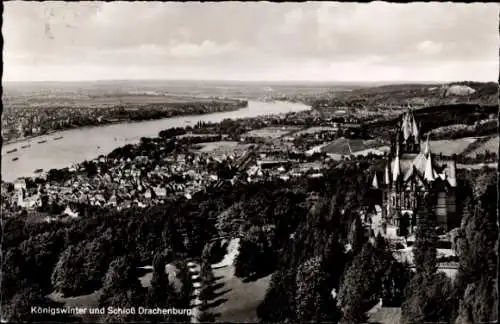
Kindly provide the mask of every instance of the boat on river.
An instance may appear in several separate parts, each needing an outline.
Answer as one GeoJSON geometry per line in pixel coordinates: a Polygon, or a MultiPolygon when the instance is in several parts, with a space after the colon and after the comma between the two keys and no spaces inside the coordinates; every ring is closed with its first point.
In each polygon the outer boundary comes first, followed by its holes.
{"type": "Polygon", "coordinates": [[[43,169],[37,169],[33,172],[37,174],[38,173],[44,172],[43,171],[43,169]]]}
{"type": "Polygon", "coordinates": [[[63,138],[63,136],[58,136],[60,137],[55,137],[54,140],[59,140],[63,138]]]}
{"type": "Polygon", "coordinates": [[[29,144],[21,146],[22,149],[28,148],[32,146],[29,144]]]}
{"type": "Polygon", "coordinates": [[[12,161],[16,161],[20,158],[16,157],[12,159],[12,161]]]}
{"type": "Polygon", "coordinates": [[[92,159],[101,154],[109,154],[112,150],[130,143],[139,141],[141,137],[157,137],[159,132],[168,128],[186,126],[185,120],[190,119],[192,126],[199,122],[204,123],[218,123],[225,119],[253,118],[264,115],[273,114],[283,114],[291,112],[310,110],[310,107],[303,104],[284,102],[278,102],[272,104],[249,100],[248,107],[234,111],[200,115],[170,117],[156,120],[118,123],[93,127],[83,127],[65,130],[64,132],[35,138],[3,149],[3,155],[11,158],[5,160],[2,166],[2,180],[13,181],[19,177],[26,177],[39,176],[53,168],[59,168],[92,159]],[[19,152],[5,155],[6,150],[18,148],[19,152]],[[10,160],[21,152],[23,154],[16,163],[10,160]],[[38,168],[43,168],[43,173],[34,175],[33,171],[38,168]],[[31,149],[21,149],[20,145],[31,144],[31,149]],[[55,142],[52,138],[63,135],[64,139],[55,142]],[[48,141],[44,144],[36,144],[43,139],[48,141]]]}
{"type": "Polygon", "coordinates": [[[41,140],[43,141],[38,141],[39,144],[42,144],[47,142],[47,140],[41,140]]]}
{"type": "Polygon", "coordinates": [[[6,152],[8,154],[13,153],[18,151],[17,148],[15,149],[13,149],[6,152]]]}

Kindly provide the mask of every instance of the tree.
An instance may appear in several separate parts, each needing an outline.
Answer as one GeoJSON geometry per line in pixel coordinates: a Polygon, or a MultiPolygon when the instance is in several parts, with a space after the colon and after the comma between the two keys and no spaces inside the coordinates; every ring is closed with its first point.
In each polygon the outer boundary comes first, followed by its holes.
{"type": "Polygon", "coordinates": [[[379,232],[376,237],[375,240],[375,247],[380,250],[386,250],[388,246],[387,242],[383,236],[382,236],[380,232],[379,232]]]}
{"type": "MultiPolygon", "coordinates": [[[[148,293],[147,303],[150,308],[162,308],[177,307],[179,304],[179,296],[172,284],[170,283],[168,275],[166,272],[166,261],[167,257],[165,252],[157,252],[153,260],[153,275],[151,281],[151,286],[148,293]]],[[[169,315],[157,315],[152,318],[148,318],[148,320],[153,320],[163,322],[168,322],[178,320],[177,318],[169,315]]]]}
{"type": "Polygon", "coordinates": [[[497,309],[498,296],[495,281],[489,281],[485,276],[477,281],[468,285],[463,296],[463,298],[460,302],[460,307],[458,313],[457,324],[495,322],[498,318],[498,307],[497,309]]]}
{"type": "Polygon", "coordinates": [[[419,206],[417,216],[417,229],[415,233],[415,245],[413,250],[415,262],[416,271],[420,273],[424,273],[432,274],[436,272],[437,268],[437,245],[438,239],[436,231],[436,224],[435,215],[432,209],[432,202],[431,197],[427,197],[423,203],[419,206]]]}
{"type": "Polygon", "coordinates": [[[235,275],[238,277],[250,280],[254,280],[269,274],[274,269],[276,262],[276,253],[272,244],[274,233],[274,226],[256,226],[254,225],[249,228],[244,237],[240,238],[240,245],[239,252],[235,261],[235,275]]]}
{"type": "Polygon", "coordinates": [[[356,214],[355,213],[353,224],[352,222],[350,237],[349,241],[352,247],[354,254],[358,253],[363,247],[363,246],[366,241],[365,230],[361,221],[360,215],[356,214]]]}
{"type": "Polygon", "coordinates": [[[382,277],[382,296],[384,305],[392,307],[400,307],[404,299],[404,290],[410,280],[411,276],[410,270],[409,270],[407,265],[401,263],[391,259],[390,265],[385,272],[382,277]]]}
{"type": "Polygon", "coordinates": [[[74,322],[77,320],[69,316],[46,314],[38,314],[31,311],[32,307],[49,308],[61,307],[62,305],[48,300],[44,295],[42,290],[36,285],[23,288],[15,294],[8,304],[2,306],[2,311],[1,318],[9,322],[74,322]]]}
{"type": "Polygon", "coordinates": [[[65,295],[77,295],[84,290],[84,280],[82,275],[83,257],[80,251],[84,244],[80,244],[77,246],[71,245],[62,253],[56,265],[52,274],[52,283],[56,291],[60,291],[65,295]]]}
{"type": "Polygon", "coordinates": [[[408,230],[410,226],[410,218],[408,214],[409,213],[404,213],[403,215],[402,213],[399,223],[399,236],[401,236],[406,237],[408,234],[408,230]]]}
{"type": "Polygon", "coordinates": [[[178,269],[177,278],[181,283],[182,286],[179,293],[179,303],[180,307],[185,308],[190,308],[191,297],[193,292],[193,282],[189,268],[185,260],[177,260],[175,263],[176,268],[178,269]]]}
{"type": "Polygon", "coordinates": [[[101,297],[101,301],[106,304],[106,299],[123,291],[130,290],[136,293],[140,296],[142,292],[142,285],[138,279],[137,264],[133,259],[127,256],[121,256],[112,261],[106,274],[103,281],[103,294],[101,297]]]}
{"type": "Polygon", "coordinates": [[[91,293],[102,287],[102,280],[107,270],[113,256],[109,254],[108,245],[102,240],[96,239],[91,241],[84,241],[76,245],[69,246],[61,255],[56,265],[52,274],[52,282],[55,289],[68,296],[72,296],[91,293]]]}
{"type": "Polygon", "coordinates": [[[295,311],[296,271],[293,269],[283,269],[276,272],[272,275],[270,284],[267,291],[264,299],[257,309],[257,314],[260,319],[265,322],[274,322],[295,321],[295,311]]]}
{"type": "Polygon", "coordinates": [[[434,322],[448,322],[452,316],[453,308],[453,288],[451,280],[443,272],[436,272],[431,274],[423,272],[417,272],[411,280],[405,290],[405,299],[402,305],[402,316],[401,320],[403,324],[434,322]]]}
{"type": "Polygon", "coordinates": [[[354,258],[351,264],[345,272],[345,278],[343,282],[339,293],[339,297],[344,315],[342,320],[347,323],[360,323],[366,320],[365,312],[368,311],[368,307],[378,300],[381,296],[382,283],[381,276],[386,267],[386,260],[370,243],[366,243],[361,251],[354,258]]]}
{"type": "Polygon", "coordinates": [[[334,289],[338,290],[340,283],[340,279],[344,271],[347,262],[347,258],[344,246],[341,243],[338,235],[332,234],[328,237],[328,241],[322,258],[321,264],[321,268],[323,272],[327,274],[327,285],[330,290],[334,288],[334,289]]]}
{"type": "MultiPolygon", "coordinates": [[[[121,256],[112,261],[105,276],[103,286],[103,292],[99,300],[99,307],[120,307],[124,308],[135,307],[142,304],[145,296],[145,292],[138,279],[137,272],[137,264],[131,257],[121,256]]],[[[124,315],[118,314],[108,314],[105,318],[105,322],[128,321],[137,321],[142,317],[137,314],[124,315]]]]}
{"type": "Polygon", "coordinates": [[[493,288],[497,280],[497,259],[496,248],[498,233],[498,228],[496,224],[496,202],[497,190],[496,180],[491,184],[487,185],[486,188],[474,203],[470,204],[468,199],[466,202],[460,230],[456,242],[460,265],[457,280],[457,289],[459,304],[457,323],[482,322],[489,322],[497,320],[498,310],[496,306],[498,302],[498,295],[497,290],[493,288]]]}
{"type": "Polygon", "coordinates": [[[299,267],[296,277],[296,284],[297,290],[295,296],[295,318],[300,322],[336,322],[339,318],[338,314],[331,292],[332,288],[328,284],[328,274],[323,271],[322,263],[322,257],[315,257],[308,260],[299,267]]]}
{"type": "Polygon", "coordinates": [[[213,272],[212,268],[210,263],[204,260],[202,260],[200,270],[201,286],[200,299],[208,301],[212,299],[213,297],[214,291],[213,286],[215,278],[213,272]]]}
{"type": "Polygon", "coordinates": [[[432,210],[434,202],[432,194],[428,194],[418,208],[417,229],[415,235],[415,244],[414,251],[416,273],[410,281],[405,291],[405,299],[402,305],[402,321],[405,323],[428,322],[434,322],[448,320],[452,316],[453,310],[453,292],[451,280],[442,272],[437,272],[437,238],[435,215],[432,210]],[[438,307],[435,303],[439,303],[438,307]]]}

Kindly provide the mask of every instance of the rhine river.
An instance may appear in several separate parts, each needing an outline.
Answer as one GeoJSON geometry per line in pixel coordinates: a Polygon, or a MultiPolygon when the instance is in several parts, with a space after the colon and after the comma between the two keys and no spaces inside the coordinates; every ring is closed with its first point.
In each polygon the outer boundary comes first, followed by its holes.
{"type": "Polygon", "coordinates": [[[106,155],[118,147],[131,143],[138,143],[141,137],[156,137],[161,130],[176,127],[181,127],[195,124],[199,121],[214,122],[219,122],[227,118],[235,119],[308,110],[311,108],[301,103],[248,101],[248,107],[234,111],[201,115],[182,116],[149,121],[125,123],[75,129],[57,132],[6,145],[2,148],[2,181],[12,181],[20,177],[27,177],[34,176],[34,170],[39,169],[46,171],[55,168],[63,168],[78,163],[95,158],[102,154],[106,155]],[[6,154],[6,152],[15,148],[17,152],[6,154]],[[57,140],[53,139],[60,136],[64,138],[57,140]],[[37,143],[46,139],[46,143],[37,143]],[[31,146],[26,148],[20,148],[27,145],[31,146]],[[12,161],[16,156],[18,161],[12,161]]]}

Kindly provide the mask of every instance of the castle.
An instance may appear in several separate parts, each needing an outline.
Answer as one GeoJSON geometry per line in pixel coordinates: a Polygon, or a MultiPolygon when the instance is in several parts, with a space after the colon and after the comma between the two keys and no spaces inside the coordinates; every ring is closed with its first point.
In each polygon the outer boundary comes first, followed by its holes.
{"type": "Polygon", "coordinates": [[[377,192],[382,208],[382,216],[384,224],[401,228],[402,224],[411,234],[417,222],[416,217],[416,209],[426,193],[432,192],[436,198],[434,209],[438,225],[444,230],[448,231],[457,225],[456,212],[455,189],[457,185],[456,176],[456,158],[432,154],[428,138],[423,142],[415,119],[410,109],[403,116],[400,122],[396,133],[391,140],[391,146],[384,173],[380,182],[376,173],[371,184],[373,190],[377,192]]]}

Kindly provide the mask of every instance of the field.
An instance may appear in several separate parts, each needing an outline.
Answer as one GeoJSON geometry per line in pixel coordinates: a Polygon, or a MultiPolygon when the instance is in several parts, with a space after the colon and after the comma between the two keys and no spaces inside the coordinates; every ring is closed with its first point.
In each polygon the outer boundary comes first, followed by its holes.
{"type": "Polygon", "coordinates": [[[243,151],[247,150],[250,145],[248,144],[241,144],[235,141],[219,141],[215,142],[199,143],[194,146],[199,149],[197,151],[201,153],[210,153],[215,152],[221,154],[228,154],[239,151],[243,151]]]}
{"type": "Polygon", "coordinates": [[[477,148],[471,151],[467,156],[471,157],[475,157],[477,153],[478,154],[484,154],[487,150],[490,152],[498,152],[499,148],[499,137],[498,135],[491,138],[477,148]]]}
{"type": "Polygon", "coordinates": [[[295,136],[299,136],[309,134],[313,134],[323,132],[336,132],[337,130],[337,128],[331,127],[317,126],[319,127],[311,127],[304,130],[302,130],[294,134],[295,136]]]}
{"type": "Polygon", "coordinates": [[[378,147],[382,146],[380,142],[376,140],[347,139],[343,137],[335,140],[321,148],[321,152],[333,154],[348,155],[356,152],[378,147]]]}
{"type": "Polygon", "coordinates": [[[239,247],[239,239],[232,239],[228,247],[228,252],[221,263],[213,265],[214,272],[216,293],[217,297],[211,302],[211,306],[209,312],[215,316],[217,322],[237,323],[260,322],[255,311],[264,298],[270,281],[271,275],[252,282],[244,282],[240,279],[234,276],[234,260],[237,255],[239,247]]]}
{"type": "MultiPolygon", "coordinates": [[[[376,149],[382,151],[387,151],[389,148],[385,146],[380,146],[380,143],[374,140],[347,139],[342,137],[321,147],[321,151],[332,154],[343,155],[348,155],[351,153],[360,153],[363,151],[371,149],[376,149]]],[[[469,147],[475,143],[479,139],[475,137],[466,137],[468,138],[463,138],[448,140],[443,140],[429,141],[431,152],[435,154],[451,155],[455,154],[459,155],[467,151],[469,147]]],[[[499,140],[498,135],[482,144],[467,155],[474,156],[478,153],[483,153],[487,149],[491,152],[497,152],[498,150],[499,140]]]]}
{"type": "Polygon", "coordinates": [[[464,138],[449,140],[443,140],[429,141],[431,152],[435,154],[451,155],[456,154],[458,155],[465,151],[470,145],[476,142],[477,138],[470,137],[464,138]]]}
{"type": "Polygon", "coordinates": [[[368,320],[368,323],[393,324],[398,324],[400,323],[401,313],[401,308],[397,307],[382,307],[380,310],[370,316],[368,320]]]}
{"type": "Polygon", "coordinates": [[[18,101],[24,103],[32,97],[52,99],[63,95],[69,99],[79,98],[87,102],[94,97],[102,97],[107,95],[124,97],[122,99],[135,101],[137,98],[155,101],[160,100],[165,100],[165,94],[171,100],[178,100],[187,101],[183,98],[206,98],[210,97],[227,98],[240,98],[250,100],[260,99],[271,95],[275,97],[293,98],[298,94],[305,96],[313,96],[319,93],[324,93],[334,90],[350,90],[361,86],[354,84],[322,83],[315,82],[298,84],[294,83],[258,82],[216,81],[197,81],[153,80],[127,81],[118,81],[76,82],[7,82],[4,86],[3,101],[14,104],[18,101]]]}
{"type": "MultiPolygon", "coordinates": [[[[47,297],[52,300],[57,302],[62,303],[67,307],[97,308],[99,307],[99,299],[102,294],[101,289],[95,292],[87,295],[83,295],[72,297],[64,297],[58,293],[52,293],[47,297]]],[[[102,315],[96,315],[87,314],[81,315],[82,321],[89,323],[95,323],[99,321],[102,315]]]]}
{"type": "Polygon", "coordinates": [[[267,127],[265,128],[250,131],[243,135],[243,136],[264,138],[273,139],[278,138],[287,134],[293,131],[301,129],[298,127],[267,127]]]}
{"type": "Polygon", "coordinates": [[[237,323],[259,322],[256,312],[257,308],[264,298],[270,281],[270,275],[253,282],[246,283],[233,275],[234,271],[233,265],[213,270],[216,278],[220,278],[215,285],[220,287],[217,293],[222,295],[214,302],[214,306],[209,311],[216,316],[216,322],[237,323]]]}
{"type": "Polygon", "coordinates": [[[64,95],[55,97],[51,96],[41,96],[33,98],[14,97],[6,98],[4,103],[6,107],[14,109],[28,107],[71,107],[78,108],[82,107],[89,108],[101,108],[121,106],[143,106],[151,104],[171,104],[194,103],[206,103],[214,101],[231,103],[235,101],[227,99],[215,99],[204,97],[188,95],[164,95],[138,94],[98,95],[68,95],[64,95]]]}

